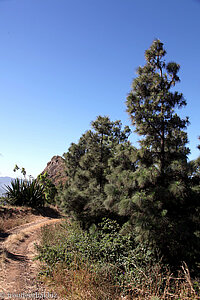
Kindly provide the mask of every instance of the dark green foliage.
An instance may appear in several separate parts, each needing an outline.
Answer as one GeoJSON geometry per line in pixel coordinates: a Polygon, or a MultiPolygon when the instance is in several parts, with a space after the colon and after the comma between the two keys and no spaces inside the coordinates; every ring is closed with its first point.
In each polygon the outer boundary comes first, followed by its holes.
{"type": "Polygon", "coordinates": [[[11,182],[11,186],[6,186],[6,194],[5,192],[6,198],[6,202],[12,205],[21,206],[29,206],[35,208],[43,206],[45,200],[43,188],[36,180],[24,180],[18,178],[11,182]]]}
{"type": "MultiPolygon", "coordinates": [[[[143,67],[139,67],[137,71],[138,77],[133,80],[132,89],[127,98],[127,111],[131,117],[133,125],[136,127],[135,132],[144,137],[144,138],[140,140],[141,150],[145,153],[141,153],[142,156],[149,154],[154,163],[157,163],[159,171],[161,175],[165,174],[168,167],[172,161],[177,160],[184,162],[189,151],[189,149],[185,146],[187,142],[187,133],[183,131],[186,127],[188,123],[188,118],[184,119],[180,118],[175,111],[176,108],[180,108],[186,105],[186,102],[181,93],[171,91],[175,84],[180,81],[178,75],[179,65],[171,62],[166,65],[164,58],[166,52],[163,47],[163,45],[159,40],[155,40],[149,50],[145,51],[146,65],[143,67]]],[[[145,158],[149,161],[149,157],[145,158]]]]}
{"type": "Polygon", "coordinates": [[[200,188],[200,157],[196,158],[198,159],[193,160],[188,163],[188,172],[190,180],[191,187],[196,189],[200,188]]]}
{"type": "MultiPolygon", "coordinates": [[[[192,191],[192,198],[196,200],[196,203],[195,212],[192,217],[194,223],[195,221],[196,225],[196,229],[195,233],[198,238],[200,239],[200,155],[197,159],[193,160],[188,163],[188,171],[190,182],[190,187],[192,191]]],[[[199,256],[198,247],[196,252],[197,260],[198,262],[199,260],[199,256]]],[[[200,149],[200,146],[197,147],[200,149]]]]}
{"type": "Polygon", "coordinates": [[[134,183],[135,173],[137,169],[137,149],[132,146],[130,142],[126,142],[117,146],[115,151],[115,155],[109,159],[108,165],[110,169],[110,173],[107,177],[108,182],[105,186],[105,190],[107,197],[104,203],[107,209],[114,212],[124,216],[129,219],[131,215],[133,207],[132,208],[131,198],[133,194],[137,189],[137,187],[134,183]]]}
{"type": "Polygon", "coordinates": [[[98,224],[95,228],[91,229],[90,232],[85,231],[80,227],[79,223],[74,222],[70,224],[61,225],[67,229],[67,239],[65,240],[61,238],[59,248],[57,242],[53,245],[48,245],[48,252],[43,249],[42,256],[46,263],[51,265],[51,261],[54,264],[60,260],[65,261],[66,265],[70,265],[74,262],[74,257],[78,256],[82,262],[87,262],[88,260],[105,263],[107,262],[112,263],[123,254],[125,256],[129,250],[132,249],[132,244],[131,237],[123,235],[119,233],[120,229],[119,225],[114,221],[104,219],[102,223],[98,224]],[[51,256],[60,258],[58,260],[50,258],[51,256]],[[64,249],[61,251],[60,251],[62,247],[64,249]],[[45,259],[45,252],[47,256],[45,259]],[[54,255],[49,254],[52,252],[54,255]],[[62,258],[61,253],[63,253],[62,258]]]}
{"type": "Polygon", "coordinates": [[[88,226],[93,223],[98,223],[104,216],[110,216],[110,211],[106,210],[104,203],[106,196],[104,189],[106,183],[108,182],[107,177],[110,173],[110,168],[108,164],[109,159],[115,155],[115,149],[117,146],[126,142],[130,133],[130,129],[126,127],[122,130],[122,126],[120,121],[113,122],[107,117],[103,117],[99,116],[92,124],[92,130],[88,130],[79,140],[78,144],[72,144],[68,151],[64,156],[66,161],[68,181],[67,182],[66,187],[59,196],[61,204],[64,208],[66,212],[71,213],[83,223],[83,224],[88,226]]]}
{"type": "Polygon", "coordinates": [[[40,184],[43,189],[43,190],[45,197],[45,202],[49,204],[55,204],[55,197],[57,193],[57,190],[55,186],[52,182],[48,177],[48,175],[46,171],[44,174],[40,174],[37,178],[38,183],[40,184]]]}
{"type": "Polygon", "coordinates": [[[193,216],[196,212],[197,199],[190,188],[188,175],[187,156],[190,150],[186,147],[187,141],[187,134],[184,130],[188,124],[188,118],[182,119],[176,114],[176,109],[185,106],[186,102],[182,94],[172,89],[179,80],[178,73],[180,66],[174,62],[166,63],[164,59],[166,52],[163,47],[163,45],[159,40],[155,40],[149,49],[145,53],[146,63],[144,67],[139,67],[137,71],[138,77],[133,80],[132,89],[127,98],[127,110],[132,119],[132,123],[135,127],[135,132],[142,136],[140,143],[141,147],[138,152],[138,167],[134,174],[133,185],[137,190],[130,198],[128,206],[132,206],[131,222],[134,226],[137,241],[146,242],[154,249],[158,249],[161,255],[173,264],[178,264],[183,260],[190,261],[195,248],[198,253],[199,242],[196,237],[195,233],[197,224],[193,221],[193,216]]]}

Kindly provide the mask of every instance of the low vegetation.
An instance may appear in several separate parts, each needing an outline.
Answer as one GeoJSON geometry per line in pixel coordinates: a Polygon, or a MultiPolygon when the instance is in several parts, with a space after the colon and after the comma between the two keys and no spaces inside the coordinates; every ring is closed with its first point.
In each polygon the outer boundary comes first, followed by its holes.
{"type": "Polygon", "coordinates": [[[66,299],[121,299],[126,296],[131,297],[126,299],[194,299],[199,299],[198,295],[200,288],[198,281],[190,279],[190,274],[186,264],[181,265],[179,271],[173,274],[169,266],[164,265],[161,260],[155,261],[154,255],[147,249],[140,245],[136,245],[131,234],[125,234],[123,229],[114,221],[106,219],[96,227],[87,232],[81,228],[77,222],[70,223],[66,222],[56,226],[43,228],[41,232],[41,243],[37,247],[39,253],[38,257],[43,263],[43,268],[40,274],[43,279],[54,287],[60,296],[66,299]]]}

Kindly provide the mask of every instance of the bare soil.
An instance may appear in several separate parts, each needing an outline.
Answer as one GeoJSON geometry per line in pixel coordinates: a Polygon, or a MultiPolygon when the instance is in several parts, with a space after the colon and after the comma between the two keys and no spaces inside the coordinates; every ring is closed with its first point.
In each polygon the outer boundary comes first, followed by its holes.
{"type": "Polygon", "coordinates": [[[42,226],[53,224],[59,222],[61,219],[38,216],[33,222],[21,225],[0,234],[0,299],[59,299],[55,292],[44,286],[39,280],[37,276],[39,268],[39,262],[32,259],[37,255],[34,244],[38,241],[39,232],[42,226]]]}

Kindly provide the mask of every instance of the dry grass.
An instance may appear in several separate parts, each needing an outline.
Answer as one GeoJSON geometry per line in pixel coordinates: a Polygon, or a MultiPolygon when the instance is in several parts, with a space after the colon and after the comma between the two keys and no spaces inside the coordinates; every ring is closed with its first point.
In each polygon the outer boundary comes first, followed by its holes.
{"type": "Polygon", "coordinates": [[[72,270],[67,269],[59,265],[53,272],[51,277],[43,277],[44,282],[53,288],[61,298],[61,299],[82,300],[102,300],[106,299],[113,300],[122,299],[120,295],[119,289],[112,285],[110,281],[103,277],[99,278],[96,274],[91,272],[86,266],[81,268],[80,267],[76,269],[72,270]]]}
{"type": "Polygon", "coordinates": [[[9,236],[8,237],[4,243],[4,248],[5,248],[10,251],[13,251],[15,247],[19,245],[19,243],[24,242],[27,237],[28,239],[29,235],[29,234],[25,232],[20,232],[16,234],[13,234],[9,236]]]}
{"type": "MultiPolygon", "coordinates": [[[[200,295],[195,290],[186,265],[183,265],[183,276],[176,278],[171,275],[167,275],[165,278],[165,285],[162,291],[158,289],[159,283],[157,282],[152,283],[151,278],[147,278],[147,283],[144,287],[135,285],[129,286],[129,292],[124,295],[121,293],[118,287],[112,285],[110,281],[102,277],[100,278],[86,267],[79,268],[72,270],[67,269],[62,266],[57,266],[50,277],[42,277],[43,281],[51,287],[53,288],[62,299],[81,300],[119,300],[117,299],[126,300],[132,300],[136,299],[141,300],[196,300],[200,299],[200,295]]],[[[162,279],[159,278],[164,274],[158,274],[158,281],[162,279]]]]}
{"type": "Polygon", "coordinates": [[[29,219],[27,218],[23,219],[18,217],[19,218],[1,218],[0,221],[0,231],[2,232],[6,232],[6,231],[16,227],[24,224],[29,222],[29,219]]]}
{"type": "MultiPolygon", "coordinates": [[[[42,224],[40,223],[36,224],[38,223],[32,225],[32,223],[31,222],[31,226],[24,229],[25,228],[21,229],[20,228],[17,230],[21,230],[17,233],[14,233],[8,236],[4,243],[3,244],[4,248],[5,248],[10,251],[13,251],[14,248],[20,244],[18,243],[24,242],[26,238],[27,238],[33,233],[40,228],[41,228],[42,224]]],[[[48,222],[52,224],[58,222],[58,220],[54,219],[56,220],[53,220],[45,221],[46,224],[48,224],[48,222]]]]}
{"type": "MultiPolygon", "coordinates": [[[[186,264],[184,263],[178,277],[174,277],[170,272],[163,273],[159,264],[155,266],[152,270],[151,276],[147,276],[144,273],[144,279],[142,283],[138,284],[134,282],[128,286],[128,295],[121,299],[137,299],[141,300],[145,299],[150,300],[182,300],[196,300],[200,299],[200,296],[198,292],[194,287],[195,285],[194,280],[191,279],[189,270],[186,264]]],[[[198,282],[198,290],[200,290],[200,282],[198,282]]]]}
{"type": "Polygon", "coordinates": [[[36,217],[33,213],[31,208],[23,207],[5,206],[1,206],[0,209],[0,232],[5,232],[18,226],[34,221],[36,218],[36,217]]]}
{"type": "Polygon", "coordinates": [[[6,206],[0,206],[0,233],[6,232],[18,226],[33,222],[35,221],[42,216],[45,217],[51,217],[56,218],[60,217],[60,215],[57,209],[53,207],[46,207],[39,209],[41,210],[37,210],[27,207],[6,206]]]}

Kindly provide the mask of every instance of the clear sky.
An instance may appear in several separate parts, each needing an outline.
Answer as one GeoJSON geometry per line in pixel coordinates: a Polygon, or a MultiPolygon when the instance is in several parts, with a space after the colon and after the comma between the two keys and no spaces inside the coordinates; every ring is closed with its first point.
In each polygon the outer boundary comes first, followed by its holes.
{"type": "MultiPolygon", "coordinates": [[[[199,97],[200,77],[200,1],[196,0],[78,0],[0,0],[0,124],[1,128],[0,145],[0,176],[14,176],[13,169],[15,164],[25,167],[29,175],[37,176],[44,168],[53,155],[61,155],[66,151],[72,142],[77,142],[82,133],[89,129],[91,121],[96,119],[97,115],[109,115],[112,120],[121,119],[124,125],[130,124],[126,109],[125,101],[131,85],[137,67],[144,64],[144,52],[156,37],[164,43],[167,53],[166,60],[178,62],[181,66],[180,77],[182,82],[175,88],[184,94],[188,104],[180,113],[189,116],[191,124],[188,128],[189,144],[191,151],[190,159],[195,158],[200,154],[196,148],[200,131],[200,101],[199,97]]],[[[133,134],[131,140],[135,143],[139,138],[133,134]]]]}

